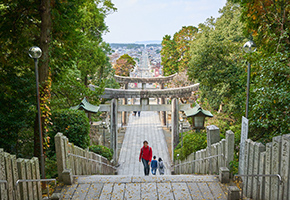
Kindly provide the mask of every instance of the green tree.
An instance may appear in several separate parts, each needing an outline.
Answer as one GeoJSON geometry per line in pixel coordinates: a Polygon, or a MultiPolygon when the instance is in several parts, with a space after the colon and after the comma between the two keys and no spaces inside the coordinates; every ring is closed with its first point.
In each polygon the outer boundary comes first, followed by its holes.
{"type": "Polygon", "coordinates": [[[203,24],[198,25],[200,30],[191,46],[191,62],[188,71],[189,79],[199,81],[202,94],[202,98],[207,98],[212,108],[217,109],[224,104],[223,111],[237,116],[241,116],[244,107],[245,89],[245,81],[246,74],[242,62],[241,47],[245,38],[243,35],[243,25],[240,21],[240,8],[237,6],[230,3],[227,3],[225,7],[220,10],[221,17],[217,19],[210,18],[203,24]]]}
{"type": "MultiPolygon", "coordinates": [[[[61,91],[65,93],[73,90],[79,86],[64,86],[69,91],[60,88],[66,83],[71,84],[69,75],[81,74],[79,78],[84,77],[99,77],[94,80],[102,88],[107,81],[102,81],[103,77],[107,77],[112,71],[106,56],[108,48],[102,41],[102,34],[107,31],[107,27],[104,22],[105,17],[111,12],[116,10],[110,0],[55,1],[43,0],[38,3],[27,1],[5,1],[0,2],[0,51],[2,56],[0,56],[0,77],[1,81],[0,85],[1,89],[6,94],[0,95],[1,109],[0,107],[1,119],[1,124],[5,127],[11,127],[1,129],[7,140],[4,145],[1,140],[0,146],[7,146],[5,150],[15,152],[15,147],[7,144],[16,144],[21,141],[21,133],[25,130],[32,130],[34,126],[30,121],[35,121],[36,103],[34,70],[33,61],[27,56],[27,50],[32,46],[36,45],[41,47],[43,51],[43,55],[40,59],[39,67],[41,86],[41,104],[43,121],[45,122],[44,133],[47,131],[46,126],[49,121],[49,114],[51,109],[54,109],[48,104],[60,106],[60,102],[65,102],[66,95],[59,95],[61,91]],[[51,96],[51,86],[60,90],[51,96]],[[84,65],[88,65],[90,69],[86,70],[84,65]],[[60,81],[64,79],[68,80],[64,83],[60,81]],[[12,114],[8,116],[8,109],[12,114]],[[24,85],[26,89],[21,89],[24,85]],[[87,51],[81,51],[82,48],[87,51]],[[19,112],[15,110],[19,108],[19,112]],[[52,103],[55,101],[59,103],[52,103]]],[[[80,99],[82,96],[82,92],[74,93],[80,99]]],[[[83,88],[83,93],[88,94],[89,88],[83,88]]],[[[85,87],[85,78],[81,79],[85,87]]],[[[35,126],[35,133],[37,133],[37,126],[35,126]]],[[[35,142],[39,141],[35,135],[35,142]]],[[[35,146],[38,152],[37,144],[35,146]]]]}
{"type": "Polygon", "coordinates": [[[290,50],[290,30],[289,32],[290,24],[290,2],[287,0],[231,0],[234,2],[239,3],[242,9],[242,13],[241,18],[243,22],[247,25],[244,31],[246,35],[253,35],[255,41],[260,50],[262,50],[264,54],[271,55],[276,52],[285,52],[290,50]]]}
{"type": "Polygon", "coordinates": [[[183,26],[181,30],[174,34],[173,39],[175,41],[176,45],[176,49],[178,53],[178,71],[180,72],[187,69],[189,64],[190,58],[190,53],[189,48],[190,50],[190,44],[195,38],[196,33],[198,32],[198,28],[197,28],[193,26],[183,26]]]}
{"type": "Polygon", "coordinates": [[[256,0],[252,1],[248,0],[234,0],[240,5],[242,12],[241,19],[246,25],[244,32],[246,36],[252,35],[258,50],[251,59],[251,64],[255,67],[252,73],[252,79],[250,109],[249,117],[250,119],[250,129],[249,133],[251,138],[265,142],[270,142],[273,136],[289,133],[289,125],[285,122],[289,121],[289,95],[290,59],[289,55],[290,45],[289,39],[290,33],[290,2],[283,0],[271,1],[273,0],[256,0]]]}
{"type": "Polygon", "coordinates": [[[53,156],[55,153],[55,146],[54,139],[55,135],[59,132],[63,133],[68,139],[69,141],[70,142],[84,149],[88,147],[89,147],[90,141],[89,133],[90,127],[89,120],[84,111],[78,110],[60,109],[62,110],[56,110],[52,112],[52,122],[50,126],[49,136],[52,142],[51,143],[50,152],[50,156],[53,156]]]}
{"type": "Polygon", "coordinates": [[[161,59],[162,60],[161,64],[163,67],[163,71],[164,75],[171,75],[178,72],[178,53],[176,49],[176,43],[173,39],[172,40],[170,35],[165,35],[163,38],[162,42],[161,59]]]}
{"type": "Polygon", "coordinates": [[[290,99],[290,67],[287,61],[289,54],[281,53],[277,53],[270,57],[264,58],[258,61],[259,69],[259,77],[256,78],[254,82],[255,87],[253,89],[253,104],[251,108],[250,116],[251,120],[250,123],[251,127],[250,136],[256,140],[260,140],[263,142],[269,142],[274,136],[284,134],[288,134],[290,130],[289,122],[290,118],[290,109],[289,105],[290,99]]]}
{"type": "Polygon", "coordinates": [[[123,54],[116,62],[116,63],[113,68],[115,69],[115,74],[121,76],[129,76],[131,71],[133,70],[136,64],[136,63],[132,57],[127,54],[123,54]]]}

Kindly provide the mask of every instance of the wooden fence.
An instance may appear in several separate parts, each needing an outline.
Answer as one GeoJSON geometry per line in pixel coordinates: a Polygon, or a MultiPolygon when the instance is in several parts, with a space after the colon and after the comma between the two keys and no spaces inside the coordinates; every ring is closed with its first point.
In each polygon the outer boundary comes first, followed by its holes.
{"type": "Polygon", "coordinates": [[[205,149],[200,150],[191,154],[184,160],[180,161],[181,160],[176,160],[174,164],[174,173],[177,174],[219,174],[219,167],[229,167],[229,163],[233,160],[234,154],[234,133],[231,131],[226,131],[226,139],[223,139],[220,141],[211,145],[205,149]]]}
{"type": "Polygon", "coordinates": [[[58,133],[55,137],[56,155],[57,159],[57,163],[58,173],[60,181],[62,181],[62,173],[66,170],[71,170],[72,175],[89,175],[100,174],[107,175],[115,173],[116,169],[106,158],[97,154],[81,148],[71,143],[69,143],[68,138],[61,133],[58,133]]]}
{"type": "Polygon", "coordinates": [[[242,177],[243,181],[243,191],[244,195],[250,198],[254,199],[277,200],[290,200],[290,134],[279,136],[273,138],[271,143],[268,143],[265,145],[253,141],[247,138],[245,145],[244,164],[244,175],[255,175],[257,174],[266,176],[242,177]],[[270,177],[266,175],[277,175],[270,177]],[[279,176],[282,179],[279,182],[279,176]]]}
{"type": "Polygon", "coordinates": [[[3,151],[3,149],[0,149],[0,197],[1,200],[16,200],[33,199],[38,200],[42,199],[42,192],[40,182],[22,182],[17,185],[17,181],[22,180],[40,179],[39,165],[38,158],[26,159],[18,158],[17,160],[15,155],[12,155],[3,151]]]}

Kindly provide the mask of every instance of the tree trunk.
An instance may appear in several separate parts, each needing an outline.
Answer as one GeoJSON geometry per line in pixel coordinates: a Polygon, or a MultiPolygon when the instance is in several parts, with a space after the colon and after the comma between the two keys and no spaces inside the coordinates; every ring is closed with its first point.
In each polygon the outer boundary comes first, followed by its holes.
{"type": "MultiPolygon", "coordinates": [[[[39,10],[41,21],[40,45],[39,45],[42,50],[42,57],[40,58],[40,62],[38,66],[39,70],[39,74],[40,96],[41,100],[40,102],[41,108],[44,108],[44,103],[45,105],[47,101],[50,96],[50,85],[48,82],[50,75],[49,60],[50,62],[49,55],[49,48],[51,40],[51,30],[52,26],[51,19],[51,9],[50,0],[41,0],[41,4],[39,10]]],[[[40,146],[39,141],[38,120],[36,115],[34,130],[34,155],[38,157],[40,156],[39,150],[40,146]]],[[[44,128],[45,128],[43,115],[45,115],[47,111],[48,110],[43,110],[41,111],[42,115],[41,119],[43,127],[42,133],[44,133],[44,128]]]]}

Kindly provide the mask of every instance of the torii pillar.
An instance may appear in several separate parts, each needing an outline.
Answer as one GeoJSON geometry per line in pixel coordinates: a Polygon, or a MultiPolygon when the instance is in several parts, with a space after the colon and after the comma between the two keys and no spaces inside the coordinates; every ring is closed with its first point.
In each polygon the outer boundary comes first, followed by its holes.
{"type": "MultiPolygon", "coordinates": [[[[125,111],[123,112],[122,113],[122,125],[126,125],[127,123],[127,112],[125,111]]],[[[127,102],[127,98],[124,98],[123,100],[123,104],[126,105],[127,105],[128,101],[127,102]]],[[[125,83],[125,88],[123,89],[127,90],[128,88],[128,83],[125,83]]]]}
{"type": "Polygon", "coordinates": [[[179,142],[179,129],[178,131],[179,123],[179,103],[177,98],[173,98],[172,101],[172,110],[171,117],[172,131],[171,129],[172,135],[172,160],[174,160],[174,150],[178,144],[179,142]]]}
{"type": "MultiPolygon", "coordinates": [[[[166,111],[161,111],[160,114],[161,121],[161,125],[164,126],[166,125],[166,111]]],[[[165,104],[165,98],[163,97],[161,97],[161,101],[160,104],[165,104]]],[[[160,89],[164,89],[164,83],[161,83],[160,85],[160,89]]]]}
{"type": "Polygon", "coordinates": [[[110,144],[111,150],[112,148],[114,152],[113,157],[114,162],[115,164],[119,161],[117,160],[118,158],[118,99],[115,98],[111,100],[111,124],[110,122],[111,128],[111,139],[110,144]]]}

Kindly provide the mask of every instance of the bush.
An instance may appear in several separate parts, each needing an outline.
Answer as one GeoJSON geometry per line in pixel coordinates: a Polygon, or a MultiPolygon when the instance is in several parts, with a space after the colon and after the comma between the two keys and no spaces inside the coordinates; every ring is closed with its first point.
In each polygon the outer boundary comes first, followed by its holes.
{"type": "Polygon", "coordinates": [[[180,142],[177,146],[174,152],[174,158],[177,159],[177,154],[179,154],[179,155],[178,159],[183,160],[192,153],[201,149],[202,149],[206,148],[207,144],[207,136],[204,130],[198,133],[199,132],[190,131],[188,132],[184,132],[183,135],[183,147],[181,147],[181,140],[180,142]]]}
{"type": "Polygon", "coordinates": [[[93,145],[89,147],[89,150],[106,158],[110,161],[111,159],[112,161],[113,155],[113,150],[101,145],[93,145]]]}
{"type": "Polygon", "coordinates": [[[51,124],[49,129],[50,143],[50,155],[53,155],[55,153],[54,136],[59,132],[63,133],[69,140],[69,142],[74,143],[74,145],[78,146],[84,149],[88,147],[90,143],[89,133],[90,127],[89,120],[86,115],[84,111],[76,110],[70,110],[64,109],[62,110],[57,110],[52,112],[51,120],[52,124],[51,124]]]}
{"type": "Polygon", "coordinates": [[[54,178],[58,177],[57,164],[56,157],[55,153],[53,156],[49,157],[48,156],[45,160],[45,166],[46,178],[51,179],[49,178],[54,178]]]}

